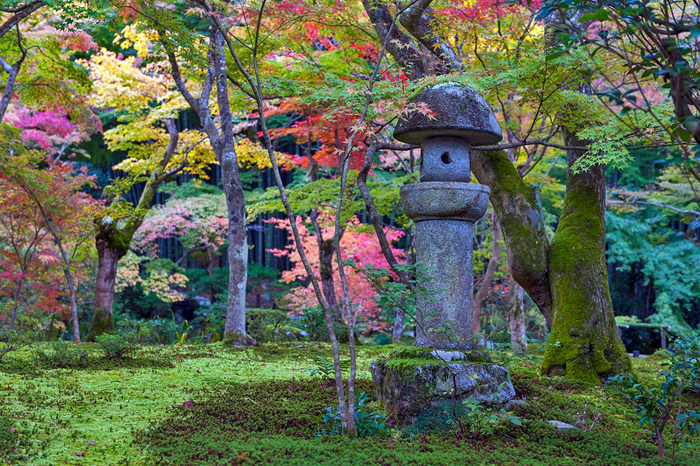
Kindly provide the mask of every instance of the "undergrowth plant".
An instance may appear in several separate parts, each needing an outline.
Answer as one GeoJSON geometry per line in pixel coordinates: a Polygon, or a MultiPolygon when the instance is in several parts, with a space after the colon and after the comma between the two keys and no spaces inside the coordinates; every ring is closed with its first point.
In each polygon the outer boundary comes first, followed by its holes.
{"type": "Polygon", "coordinates": [[[658,376],[662,381],[661,386],[648,388],[641,383],[636,375],[631,376],[618,376],[609,378],[606,385],[613,388],[622,396],[634,405],[636,412],[640,417],[639,422],[641,426],[648,425],[652,432],[652,436],[657,445],[659,457],[665,457],[665,450],[663,434],[669,424],[673,426],[673,456],[675,460],[677,442],[685,437],[700,432],[700,415],[694,410],[682,412],[689,407],[682,401],[684,392],[696,389],[700,374],[700,360],[698,356],[699,339],[678,338],[670,347],[671,358],[668,370],[661,371],[658,376]]]}
{"type": "Polygon", "coordinates": [[[106,334],[100,335],[95,338],[96,343],[104,352],[106,357],[112,360],[121,359],[130,356],[138,350],[141,338],[144,333],[134,330],[129,330],[124,332],[115,334],[106,334]]]}
{"type": "MultiPolygon", "coordinates": [[[[385,437],[389,435],[389,430],[384,413],[379,410],[373,410],[369,404],[369,398],[363,390],[359,395],[355,397],[355,408],[354,412],[355,424],[358,437],[362,438],[369,437],[385,437]]],[[[323,416],[323,421],[328,427],[328,429],[320,429],[316,436],[319,437],[326,435],[339,435],[342,431],[342,420],[338,405],[325,408],[325,413],[323,416]]]]}
{"type": "Polygon", "coordinates": [[[334,377],[334,367],[333,362],[326,359],[320,356],[315,356],[317,363],[315,366],[310,368],[310,377],[321,377],[325,381],[332,381],[334,377]]]}
{"type": "Polygon", "coordinates": [[[46,368],[69,368],[86,367],[89,362],[88,356],[84,349],[71,342],[62,340],[53,341],[50,345],[51,351],[45,351],[46,345],[40,345],[34,348],[33,361],[36,366],[46,368]]]}
{"type": "Polygon", "coordinates": [[[0,362],[3,357],[9,353],[23,348],[28,346],[37,339],[37,334],[30,332],[9,331],[11,332],[4,332],[0,333],[0,362]]]}
{"type": "Polygon", "coordinates": [[[483,440],[484,436],[492,434],[506,421],[518,426],[522,426],[520,418],[508,412],[502,407],[498,408],[493,406],[488,406],[473,397],[471,397],[463,401],[463,417],[473,439],[479,438],[483,440]]]}

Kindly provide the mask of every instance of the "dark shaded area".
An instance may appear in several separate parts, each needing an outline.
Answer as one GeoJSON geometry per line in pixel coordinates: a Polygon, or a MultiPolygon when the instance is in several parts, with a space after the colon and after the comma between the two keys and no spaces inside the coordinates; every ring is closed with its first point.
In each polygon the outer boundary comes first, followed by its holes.
{"type": "Polygon", "coordinates": [[[661,348],[661,336],[660,329],[655,328],[633,327],[621,327],[621,338],[628,352],[631,353],[635,351],[648,355],[652,354],[657,350],[661,348]]]}
{"type": "MultiPolygon", "coordinates": [[[[546,424],[546,419],[567,419],[572,409],[582,409],[570,394],[583,389],[585,384],[559,379],[549,379],[541,385],[537,382],[538,377],[526,376],[518,370],[515,381],[516,390],[531,402],[530,408],[520,414],[524,426],[517,427],[507,423],[479,441],[459,440],[450,432],[414,435],[413,439],[366,438],[353,440],[342,436],[314,437],[317,430],[326,427],[321,419],[325,407],[337,404],[334,389],[314,380],[286,380],[214,386],[192,394],[193,399],[173,408],[165,418],[153,422],[149,428],[136,434],[136,441],[154,454],[159,464],[256,465],[422,465],[488,464],[509,465],[657,465],[668,464],[668,459],[657,459],[655,447],[641,428],[632,424],[618,425],[612,416],[605,415],[596,431],[557,431],[546,424]]],[[[676,464],[691,465],[699,463],[700,452],[689,449],[680,449],[676,464]]],[[[358,390],[371,391],[369,381],[358,381],[358,390]]],[[[613,402],[611,410],[629,409],[613,402]]]]}

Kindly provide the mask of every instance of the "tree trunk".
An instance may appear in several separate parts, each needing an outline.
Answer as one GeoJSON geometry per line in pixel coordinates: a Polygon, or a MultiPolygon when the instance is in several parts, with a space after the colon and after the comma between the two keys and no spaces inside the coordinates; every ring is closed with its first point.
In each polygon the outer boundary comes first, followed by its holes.
{"type": "Polygon", "coordinates": [[[228,214],[228,249],[229,275],[227,308],[224,335],[227,341],[235,345],[247,345],[256,343],[246,335],[246,295],[248,255],[247,232],[245,222],[245,211],[243,191],[239,177],[237,157],[233,146],[225,148],[219,159],[222,169],[223,186],[227,204],[228,214]]]}
{"type": "Polygon", "coordinates": [[[342,314],[338,303],[334,285],[333,269],[332,266],[334,253],[333,238],[322,240],[319,245],[320,269],[320,276],[323,293],[329,305],[333,309],[335,322],[344,325],[342,314]]]}
{"type": "Polygon", "coordinates": [[[510,289],[509,294],[508,321],[511,334],[511,347],[513,354],[525,353],[527,349],[527,342],[526,325],[524,303],[524,289],[511,277],[509,284],[510,289]]]}
{"type": "Polygon", "coordinates": [[[69,295],[71,312],[71,316],[73,323],[73,342],[77,344],[81,343],[77,305],[74,279],[70,270],[70,265],[67,265],[64,269],[64,274],[68,284],[69,288],[69,295]]]}
{"type": "MultiPolygon", "coordinates": [[[[566,153],[568,167],[566,193],[561,217],[551,247],[549,257],[549,274],[552,292],[553,306],[551,333],[542,365],[542,373],[549,375],[565,375],[570,378],[599,383],[601,378],[611,374],[631,372],[631,361],[618,335],[609,291],[605,252],[605,187],[604,165],[593,166],[586,172],[574,173],[571,168],[583,152],[570,150],[566,153]]],[[[568,146],[579,146],[583,143],[567,132],[565,139],[568,146]]]]}
{"type": "MultiPolygon", "coordinates": [[[[603,167],[596,167],[583,174],[570,173],[563,213],[551,249],[545,230],[545,221],[537,187],[526,184],[504,151],[490,151],[470,150],[471,169],[479,182],[490,187],[490,198],[501,225],[513,277],[528,293],[543,314],[552,333],[543,364],[543,372],[550,374],[565,374],[571,378],[598,382],[599,375],[627,372],[632,365],[616,332],[607,280],[605,261],[605,183],[603,167]]],[[[411,58],[418,52],[415,41],[422,39],[392,32],[387,26],[394,19],[386,5],[368,0],[363,3],[381,41],[392,41],[392,47],[386,48],[404,68],[411,68],[411,58]]],[[[413,19],[430,23],[432,16],[415,14],[413,19]]],[[[580,154],[569,154],[569,168],[580,154]]],[[[426,74],[440,73],[426,68],[426,74]]],[[[430,2],[419,5],[426,9],[430,2]]]]}
{"type": "Polygon", "coordinates": [[[551,318],[552,300],[547,267],[549,244],[545,230],[545,222],[538,188],[525,183],[504,151],[486,151],[470,150],[471,169],[479,183],[489,186],[491,191],[490,200],[497,214],[499,223],[503,232],[509,263],[513,277],[528,293],[543,314],[548,326],[551,327],[551,318]]]}
{"type": "Polygon", "coordinates": [[[98,231],[96,238],[96,247],[98,251],[98,270],[95,293],[93,321],[86,337],[86,341],[94,341],[96,336],[113,331],[114,327],[113,310],[114,289],[118,262],[129,250],[133,236],[141,225],[153,199],[160,185],[165,179],[167,175],[173,175],[184,168],[184,164],[167,173],[164,173],[177,146],[179,135],[174,120],[168,119],[163,121],[170,136],[169,144],[160,165],[154,169],[145,185],[142,193],[134,210],[126,220],[126,224],[122,228],[114,223],[105,223],[105,219],[97,219],[98,231]]]}
{"type": "Polygon", "coordinates": [[[395,320],[394,325],[392,331],[392,343],[400,343],[403,335],[404,330],[405,312],[400,308],[396,308],[395,320]]]}
{"type": "Polygon", "coordinates": [[[481,332],[481,310],[483,301],[489,294],[491,286],[491,282],[494,276],[497,267],[500,254],[500,227],[495,210],[492,216],[493,235],[492,233],[492,254],[490,258],[482,281],[474,301],[474,334],[481,332]]]}
{"type": "Polygon", "coordinates": [[[95,337],[104,333],[108,333],[114,331],[113,308],[113,303],[115,292],[115,284],[118,262],[126,253],[127,251],[110,246],[108,241],[102,238],[98,235],[96,242],[96,246],[98,253],[98,268],[96,282],[94,301],[94,310],[92,323],[90,328],[86,337],[86,341],[91,342],[95,341],[95,337]]]}
{"type": "Polygon", "coordinates": [[[16,319],[17,314],[18,302],[23,283],[21,280],[17,285],[13,293],[12,309],[10,315],[10,320],[9,324],[8,331],[12,332],[14,330],[16,319]]]}

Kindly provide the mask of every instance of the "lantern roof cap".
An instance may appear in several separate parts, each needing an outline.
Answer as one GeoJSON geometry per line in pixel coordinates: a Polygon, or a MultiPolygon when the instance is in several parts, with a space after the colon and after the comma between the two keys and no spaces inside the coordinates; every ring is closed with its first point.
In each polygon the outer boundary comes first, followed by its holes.
{"type": "Polygon", "coordinates": [[[495,115],[488,103],[475,89],[453,82],[447,82],[424,88],[412,102],[417,104],[426,103],[431,112],[431,116],[414,110],[401,118],[394,131],[394,138],[405,143],[419,145],[430,138],[444,136],[456,136],[465,139],[468,144],[474,146],[495,144],[502,139],[502,132],[495,115]]]}

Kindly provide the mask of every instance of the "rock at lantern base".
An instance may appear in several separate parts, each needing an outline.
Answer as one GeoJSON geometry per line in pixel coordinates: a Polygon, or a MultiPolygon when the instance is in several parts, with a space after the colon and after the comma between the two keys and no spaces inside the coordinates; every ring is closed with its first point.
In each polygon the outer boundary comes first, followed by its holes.
{"type": "Polygon", "coordinates": [[[408,347],[397,350],[388,358],[375,361],[369,367],[373,378],[375,395],[381,402],[388,415],[402,423],[408,423],[422,413],[434,407],[446,409],[451,412],[452,407],[453,375],[455,375],[458,399],[466,400],[471,397],[488,405],[501,405],[515,398],[515,390],[508,377],[507,368],[490,363],[490,355],[481,351],[451,352],[449,361],[444,356],[445,351],[440,351],[442,360],[436,358],[429,348],[408,347]]]}

